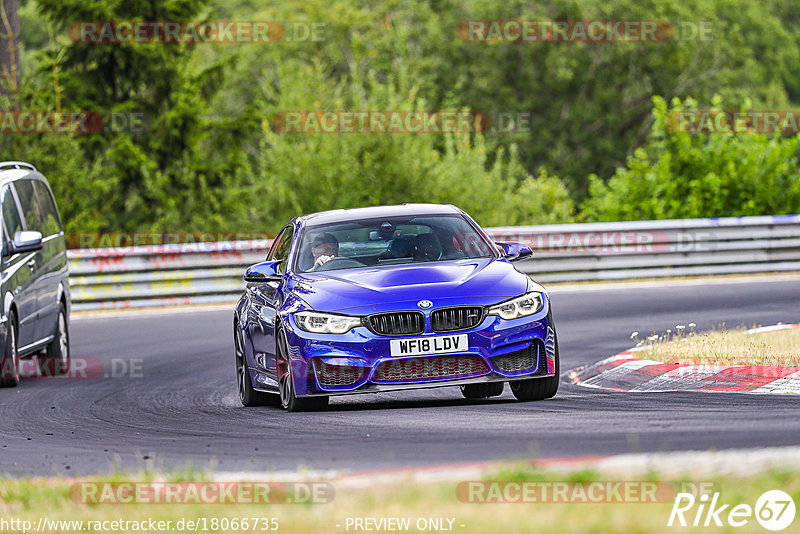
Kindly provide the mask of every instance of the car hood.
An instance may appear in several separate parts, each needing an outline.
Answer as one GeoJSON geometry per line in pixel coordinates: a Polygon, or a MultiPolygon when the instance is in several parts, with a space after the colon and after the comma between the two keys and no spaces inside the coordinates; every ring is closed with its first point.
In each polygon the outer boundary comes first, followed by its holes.
{"type": "Polygon", "coordinates": [[[363,315],[401,309],[419,309],[416,304],[421,300],[431,300],[435,308],[460,304],[490,305],[524,293],[531,283],[526,275],[517,271],[509,261],[495,258],[481,258],[427,263],[352,269],[295,275],[294,293],[316,310],[363,315]]]}

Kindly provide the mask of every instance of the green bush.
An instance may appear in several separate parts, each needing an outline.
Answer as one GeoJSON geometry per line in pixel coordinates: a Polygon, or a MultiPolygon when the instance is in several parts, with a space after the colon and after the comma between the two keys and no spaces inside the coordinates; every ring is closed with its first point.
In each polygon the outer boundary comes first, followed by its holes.
{"type": "MultiPolygon", "coordinates": [[[[694,134],[675,131],[669,125],[669,113],[697,109],[697,101],[673,99],[669,108],[663,98],[655,97],[653,112],[655,120],[647,144],[636,150],[624,168],[619,168],[607,184],[595,175],[590,176],[590,197],[582,206],[584,219],[592,221],[605,221],[800,213],[800,167],[797,154],[798,138],[747,132],[694,134]]],[[[721,99],[714,99],[712,109],[722,110],[721,99]]]]}

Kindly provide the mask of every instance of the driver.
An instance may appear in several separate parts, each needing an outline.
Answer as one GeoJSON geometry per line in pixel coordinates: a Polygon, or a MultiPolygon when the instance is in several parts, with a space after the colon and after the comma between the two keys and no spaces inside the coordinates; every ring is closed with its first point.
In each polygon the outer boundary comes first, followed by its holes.
{"type": "Polygon", "coordinates": [[[314,264],[310,271],[314,271],[332,259],[338,256],[339,244],[335,236],[329,233],[323,233],[316,236],[312,242],[312,252],[314,259],[314,264]]]}

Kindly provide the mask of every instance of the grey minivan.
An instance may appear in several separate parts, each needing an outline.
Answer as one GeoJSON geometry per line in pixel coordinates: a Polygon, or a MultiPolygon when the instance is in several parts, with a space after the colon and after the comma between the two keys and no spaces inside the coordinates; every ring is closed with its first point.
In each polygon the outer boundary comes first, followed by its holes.
{"type": "Polygon", "coordinates": [[[2,240],[0,291],[2,302],[2,316],[0,320],[0,346],[3,350],[0,371],[0,387],[15,387],[20,381],[20,359],[36,356],[40,376],[53,376],[67,374],[70,366],[69,327],[70,300],[65,236],[53,194],[45,177],[30,164],[22,162],[0,162],[0,203],[2,210],[2,223],[0,229],[2,240]]]}

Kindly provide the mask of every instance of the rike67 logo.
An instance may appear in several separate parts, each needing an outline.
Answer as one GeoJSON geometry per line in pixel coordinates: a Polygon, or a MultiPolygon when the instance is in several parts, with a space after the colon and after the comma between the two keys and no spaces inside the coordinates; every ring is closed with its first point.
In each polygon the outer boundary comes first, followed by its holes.
{"type": "Polygon", "coordinates": [[[752,508],[749,504],[741,504],[721,503],[720,498],[720,493],[704,494],[698,497],[689,493],[677,493],[667,526],[671,527],[676,525],[685,527],[689,525],[696,527],[724,526],[739,527],[747,525],[754,518],[764,528],[771,531],[782,531],[792,524],[796,511],[795,504],[791,496],[780,490],[770,490],[760,496],[752,508]]]}

